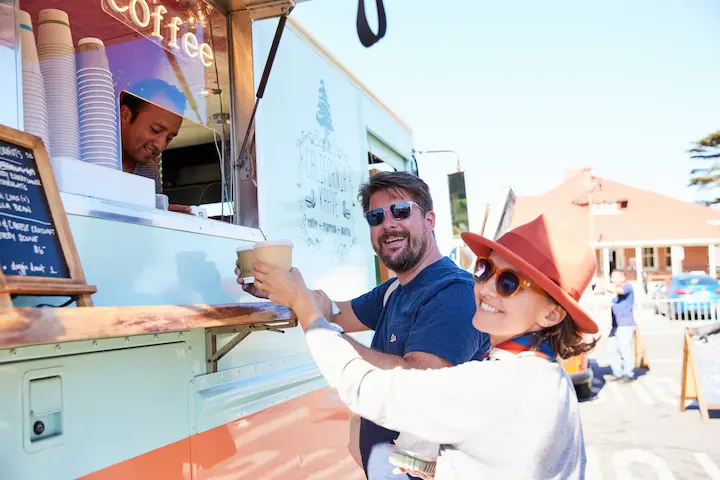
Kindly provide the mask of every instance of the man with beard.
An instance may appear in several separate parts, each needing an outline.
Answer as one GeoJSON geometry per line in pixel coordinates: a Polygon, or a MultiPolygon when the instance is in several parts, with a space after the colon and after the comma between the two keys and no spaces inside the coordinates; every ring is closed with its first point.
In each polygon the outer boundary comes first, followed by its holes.
{"type": "MultiPolygon", "coordinates": [[[[322,290],[314,292],[324,314],[347,333],[375,330],[371,349],[348,339],[364,359],[380,368],[439,369],[481,358],[489,344],[489,338],[472,327],[472,319],[476,309],[473,291],[474,283],[472,276],[441,254],[434,235],[435,219],[432,200],[427,184],[412,174],[401,172],[384,172],[374,175],[360,190],[359,195],[370,229],[372,246],[382,262],[398,276],[355,299],[334,304],[322,290]]],[[[351,428],[350,449],[356,459],[357,447],[368,480],[392,480],[413,478],[406,474],[396,475],[389,461],[388,445],[397,439],[399,434],[362,419],[358,428],[351,428]]],[[[242,285],[246,291],[257,296],[263,295],[250,285],[242,285]]]]}

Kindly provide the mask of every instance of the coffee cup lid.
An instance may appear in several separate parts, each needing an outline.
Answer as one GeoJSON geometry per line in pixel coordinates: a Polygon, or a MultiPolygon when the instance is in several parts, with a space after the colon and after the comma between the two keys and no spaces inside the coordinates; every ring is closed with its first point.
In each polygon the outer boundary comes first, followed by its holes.
{"type": "Polygon", "coordinates": [[[272,241],[260,242],[256,243],[254,248],[272,247],[277,246],[285,246],[294,247],[294,243],[288,240],[275,240],[277,241],[272,241]]]}
{"type": "Polygon", "coordinates": [[[90,43],[93,44],[98,44],[104,46],[104,42],[101,39],[93,37],[87,37],[80,39],[78,42],[78,46],[79,46],[90,43]]]}
{"type": "Polygon", "coordinates": [[[254,245],[247,245],[243,246],[236,248],[236,253],[239,253],[245,251],[254,250],[254,245]]]}

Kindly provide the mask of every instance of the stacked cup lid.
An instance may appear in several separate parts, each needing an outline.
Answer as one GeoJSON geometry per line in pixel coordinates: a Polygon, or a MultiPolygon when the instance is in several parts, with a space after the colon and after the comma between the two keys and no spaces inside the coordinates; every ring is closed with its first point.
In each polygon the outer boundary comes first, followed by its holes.
{"type": "Polygon", "coordinates": [[[46,103],[44,84],[39,62],[36,44],[30,14],[24,11],[19,11],[17,17],[22,54],[23,107],[24,115],[24,130],[29,133],[42,138],[49,156],[51,153],[48,115],[46,103]]]}
{"type": "Polygon", "coordinates": [[[78,43],[77,66],[77,76],[79,111],[79,122],[81,134],[81,155],[83,161],[112,168],[119,169],[117,114],[113,81],[104,44],[100,39],[88,37],[81,39],[78,43]]]}
{"type": "Polygon", "coordinates": [[[55,9],[44,9],[39,12],[37,50],[44,82],[49,125],[50,141],[53,152],[53,158],[65,158],[80,159],[80,138],[78,112],[78,99],[75,54],[68,16],[66,12],[55,9]]]}

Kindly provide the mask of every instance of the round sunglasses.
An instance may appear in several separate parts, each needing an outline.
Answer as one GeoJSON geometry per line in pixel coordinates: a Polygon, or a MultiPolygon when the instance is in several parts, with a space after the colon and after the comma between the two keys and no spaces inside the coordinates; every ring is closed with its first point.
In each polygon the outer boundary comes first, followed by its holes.
{"type": "Polygon", "coordinates": [[[399,202],[386,207],[382,207],[371,210],[364,213],[365,218],[370,226],[374,227],[382,224],[385,218],[386,211],[389,211],[395,220],[404,220],[410,217],[412,213],[412,207],[414,206],[421,210],[423,209],[416,203],[412,201],[406,201],[404,202],[399,202]]]}
{"type": "Polygon", "coordinates": [[[521,288],[531,288],[545,295],[545,292],[539,287],[512,270],[506,269],[498,270],[490,258],[480,257],[476,262],[473,274],[476,283],[480,284],[485,283],[491,279],[496,274],[496,290],[499,295],[506,298],[513,297],[521,288]]]}

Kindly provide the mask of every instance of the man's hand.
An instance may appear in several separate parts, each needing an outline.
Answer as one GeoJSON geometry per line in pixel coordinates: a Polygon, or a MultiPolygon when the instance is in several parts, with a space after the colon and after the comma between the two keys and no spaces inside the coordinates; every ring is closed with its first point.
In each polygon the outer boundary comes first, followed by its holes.
{"type": "Polygon", "coordinates": [[[324,291],[320,290],[314,290],[313,293],[316,304],[322,313],[325,318],[329,321],[333,321],[333,314],[332,301],[324,291]]]}

